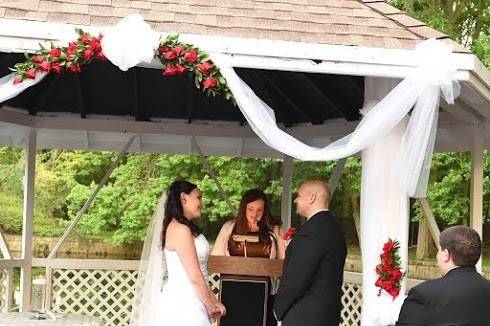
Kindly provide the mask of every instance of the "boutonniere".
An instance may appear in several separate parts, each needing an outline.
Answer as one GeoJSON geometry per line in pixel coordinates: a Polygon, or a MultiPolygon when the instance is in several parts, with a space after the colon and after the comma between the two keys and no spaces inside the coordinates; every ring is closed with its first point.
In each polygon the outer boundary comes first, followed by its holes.
{"type": "Polygon", "coordinates": [[[294,235],[296,231],[296,228],[293,226],[291,226],[286,232],[283,237],[283,238],[286,242],[286,245],[288,245],[294,235]]]}

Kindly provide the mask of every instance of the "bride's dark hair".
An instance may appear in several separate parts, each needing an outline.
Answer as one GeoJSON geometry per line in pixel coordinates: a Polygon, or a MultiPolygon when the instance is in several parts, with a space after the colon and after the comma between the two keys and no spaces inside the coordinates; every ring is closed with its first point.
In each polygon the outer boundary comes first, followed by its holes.
{"type": "Polygon", "coordinates": [[[165,213],[164,212],[163,228],[161,237],[162,241],[162,250],[165,246],[166,231],[169,224],[174,219],[180,223],[188,226],[194,236],[196,236],[202,233],[202,230],[195,224],[184,216],[183,209],[181,201],[181,193],[189,194],[195,189],[197,188],[197,185],[192,183],[185,180],[177,180],[172,183],[169,187],[166,192],[165,213]]]}

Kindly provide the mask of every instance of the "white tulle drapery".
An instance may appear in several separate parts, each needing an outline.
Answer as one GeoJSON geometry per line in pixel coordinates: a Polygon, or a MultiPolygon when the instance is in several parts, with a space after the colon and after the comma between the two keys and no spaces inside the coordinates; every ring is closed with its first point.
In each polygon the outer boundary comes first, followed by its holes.
{"type": "Polygon", "coordinates": [[[160,296],[161,291],[166,281],[167,270],[162,247],[161,246],[161,239],[163,228],[166,194],[163,193],[157,205],[148,227],[141,257],[137,280],[135,286],[135,294],[132,304],[132,310],[130,324],[132,326],[152,326],[158,324],[157,318],[159,307],[155,304],[160,296]]]}
{"type": "MultiPolygon", "coordinates": [[[[384,243],[390,238],[399,241],[400,245],[399,253],[401,258],[401,269],[407,272],[409,216],[409,200],[398,179],[397,163],[407,125],[407,118],[405,118],[387,134],[362,152],[361,201],[361,240],[363,271],[363,281],[362,285],[363,301],[361,321],[362,326],[374,326],[393,325],[397,319],[405,297],[406,281],[403,280],[400,294],[395,300],[384,291],[379,295],[379,288],[374,285],[378,277],[375,271],[376,265],[380,263],[380,255],[384,243]]],[[[366,78],[365,83],[365,111],[368,111],[393,88],[397,81],[388,79],[366,78]]]]}
{"type": "Polygon", "coordinates": [[[367,113],[361,121],[355,131],[343,138],[322,148],[308,146],[280,129],[277,125],[273,110],[257,96],[248,85],[239,78],[230,63],[229,57],[219,54],[212,55],[213,60],[217,63],[241,111],[256,134],[269,146],[283,153],[304,161],[317,161],[338,159],[350,156],[361,151],[387,135],[412,110],[412,116],[403,137],[403,144],[400,153],[401,159],[396,163],[399,181],[408,195],[414,197],[424,197],[433,149],[434,138],[437,125],[437,113],[441,91],[448,103],[452,103],[459,92],[459,86],[453,77],[456,65],[452,62],[451,47],[442,42],[432,39],[420,43],[415,51],[420,61],[419,67],[415,69],[412,75],[408,76],[367,113]]]}
{"type": "Polygon", "coordinates": [[[160,35],[155,31],[144,21],[142,16],[138,15],[129,15],[121,20],[117,25],[105,31],[101,42],[101,47],[106,58],[124,72],[140,63],[149,63],[154,59],[155,51],[158,48],[160,35]]]}

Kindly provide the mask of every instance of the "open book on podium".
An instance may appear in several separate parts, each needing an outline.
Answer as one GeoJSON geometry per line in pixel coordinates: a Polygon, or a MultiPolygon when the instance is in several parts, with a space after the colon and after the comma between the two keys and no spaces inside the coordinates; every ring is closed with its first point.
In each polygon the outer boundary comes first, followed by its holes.
{"type": "Polygon", "coordinates": [[[282,274],[283,260],[279,259],[260,258],[252,257],[220,256],[210,256],[208,259],[208,273],[220,273],[220,289],[219,296],[221,301],[227,309],[227,314],[219,321],[218,325],[222,326],[260,325],[267,326],[268,310],[271,310],[270,294],[271,277],[280,277],[282,274]]]}

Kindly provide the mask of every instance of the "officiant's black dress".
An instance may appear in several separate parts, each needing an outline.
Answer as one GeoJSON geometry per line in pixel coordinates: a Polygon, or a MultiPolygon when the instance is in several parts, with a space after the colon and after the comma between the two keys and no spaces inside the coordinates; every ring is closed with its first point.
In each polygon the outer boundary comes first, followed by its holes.
{"type": "MultiPolygon", "coordinates": [[[[268,278],[257,279],[257,282],[244,282],[235,277],[230,277],[226,281],[222,279],[221,290],[221,300],[227,309],[227,313],[220,321],[220,326],[263,326],[264,312],[262,307],[267,306],[266,318],[268,319],[267,325],[276,325],[275,319],[273,318],[271,297],[269,293],[270,282],[268,278]]],[[[272,241],[269,234],[262,232],[248,232],[244,234],[238,234],[235,225],[228,243],[228,249],[230,256],[255,257],[270,258],[272,246],[272,241]],[[254,241],[245,243],[244,238],[239,236],[245,236],[256,239],[254,241]]]]}

